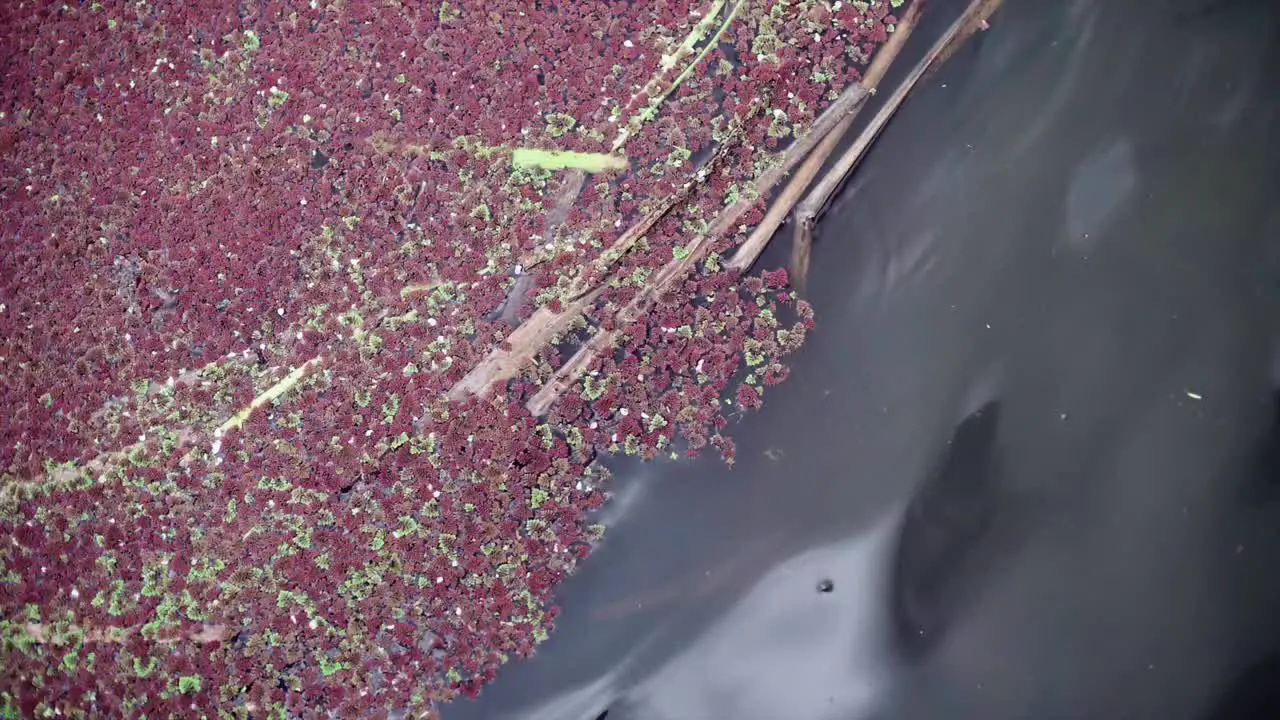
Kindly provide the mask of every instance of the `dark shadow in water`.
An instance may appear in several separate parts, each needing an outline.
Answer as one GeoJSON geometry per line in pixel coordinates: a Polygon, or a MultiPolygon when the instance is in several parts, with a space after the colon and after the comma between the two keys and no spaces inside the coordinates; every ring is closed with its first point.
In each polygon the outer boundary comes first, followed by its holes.
{"type": "Polygon", "coordinates": [[[1243,501],[1255,506],[1273,503],[1280,499],[1280,389],[1270,395],[1270,424],[1262,438],[1256,451],[1256,467],[1244,485],[1243,501]]]}
{"type": "Polygon", "coordinates": [[[945,456],[938,471],[925,483],[906,508],[893,565],[892,606],[900,650],[910,660],[922,658],[942,635],[949,620],[963,610],[963,589],[957,585],[969,573],[965,572],[994,522],[998,476],[997,435],[1000,405],[992,400],[963,420],[946,446],[945,456]]]}
{"type": "Polygon", "coordinates": [[[1253,718],[1280,718],[1280,652],[1276,652],[1252,666],[1235,680],[1204,716],[1202,720],[1237,720],[1253,718]]]}

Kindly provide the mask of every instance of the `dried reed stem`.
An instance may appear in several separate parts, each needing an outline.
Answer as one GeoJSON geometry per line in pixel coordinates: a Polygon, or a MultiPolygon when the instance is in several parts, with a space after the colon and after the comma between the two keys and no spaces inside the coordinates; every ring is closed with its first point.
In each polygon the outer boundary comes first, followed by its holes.
{"type": "MultiPolygon", "coordinates": [[[[858,87],[864,90],[857,104],[820,138],[819,142],[792,179],[771,205],[765,217],[727,263],[726,267],[742,272],[747,270],[759,256],[838,144],[853,122],[867,95],[875,92],[890,66],[905,44],[917,22],[921,3],[912,4],[888,41],[877,53],[858,87]]],[[[794,257],[793,253],[793,285],[795,281],[794,257]]],[[[807,250],[803,262],[807,268],[807,250]]]]}
{"type": "Polygon", "coordinates": [[[949,57],[959,45],[985,26],[988,18],[999,6],[1002,0],[974,0],[970,5],[916,66],[868,125],[796,211],[794,246],[808,247],[812,241],[812,229],[831,198],[891,119],[915,85],[942,61],[949,57]]]}

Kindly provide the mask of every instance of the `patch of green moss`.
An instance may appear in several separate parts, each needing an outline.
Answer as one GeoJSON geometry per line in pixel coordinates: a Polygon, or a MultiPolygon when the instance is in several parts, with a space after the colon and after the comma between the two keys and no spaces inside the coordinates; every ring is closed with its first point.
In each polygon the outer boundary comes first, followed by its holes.
{"type": "Polygon", "coordinates": [[[594,401],[603,396],[608,386],[608,378],[598,378],[594,376],[588,375],[584,377],[584,389],[582,395],[583,399],[590,401],[594,401]]]}
{"type": "Polygon", "coordinates": [[[324,677],[330,677],[340,672],[349,668],[349,664],[340,661],[334,660],[326,656],[319,657],[319,663],[321,672],[324,677]]]}
{"type": "Polygon", "coordinates": [[[559,138],[573,130],[577,123],[576,119],[570,115],[562,113],[551,113],[546,116],[546,131],[552,138],[559,138]]]}
{"type": "Polygon", "coordinates": [[[272,85],[268,93],[268,106],[272,109],[276,109],[283,106],[288,100],[290,96],[289,93],[272,85]]]}
{"type": "Polygon", "coordinates": [[[157,667],[159,661],[154,657],[148,657],[145,666],[139,658],[134,657],[132,661],[132,666],[134,675],[140,678],[146,678],[152,675],[157,667]]]}
{"type": "Polygon", "coordinates": [[[532,488],[529,507],[535,510],[549,500],[549,495],[543,488],[532,488]]]}

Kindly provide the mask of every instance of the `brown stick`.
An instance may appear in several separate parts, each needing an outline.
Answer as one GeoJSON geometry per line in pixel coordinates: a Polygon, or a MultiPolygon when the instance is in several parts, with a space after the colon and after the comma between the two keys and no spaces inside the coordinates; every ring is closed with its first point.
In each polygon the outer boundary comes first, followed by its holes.
{"type": "Polygon", "coordinates": [[[588,307],[603,289],[603,285],[562,307],[562,311],[557,313],[542,307],[509,335],[507,341],[512,350],[495,348],[448,392],[449,400],[458,401],[470,394],[485,397],[494,383],[510,379],[553,337],[565,331],[574,318],[588,307]]]}
{"type": "Polygon", "coordinates": [[[1002,0],[974,0],[970,5],[916,66],[855,141],[799,207],[796,212],[795,244],[807,246],[812,243],[812,229],[831,197],[838,189],[899,108],[909,93],[931,68],[953,53],[958,45],[984,26],[1002,0]]]}
{"type": "MultiPolygon", "coordinates": [[[[717,167],[719,163],[736,144],[740,140],[742,127],[740,122],[735,122],[729,136],[722,141],[711,156],[698,168],[693,177],[686,181],[678,191],[663,201],[609,247],[592,264],[592,270],[604,272],[620,259],[666,215],[689,198],[692,193],[717,167]]],[[[567,296],[571,299],[575,299],[587,291],[586,283],[593,272],[589,271],[580,274],[577,281],[567,296]]]]}
{"type": "MultiPolygon", "coordinates": [[[[557,313],[545,307],[540,308],[508,337],[506,343],[511,349],[496,348],[480,363],[451,388],[447,396],[451,401],[460,401],[469,394],[485,397],[494,384],[514,377],[553,337],[565,331],[571,322],[589,306],[608,284],[602,281],[593,288],[586,287],[590,272],[584,271],[575,281],[568,294],[568,300],[557,313]]],[[[606,270],[684,199],[706,178],[740,136],[741,123],[737,123],[732,137],[726,139],[680,190],[648,213],[610,246],[595,264],[596,269],[606,270]]],[[[760,105],[756,103],[749,112],[755,113],[760,105]]]]}
{"type": "MultiPolygon", "coordinates": [[[[777,165],[764,173],[756,183],[756,197],[764,196],[818,145],[829,146],[822,159],[829,155],[841,134],[834,131],[841,126],[846,127],[869,93],[867,86],[860,82],[850,85],[823,113],[804,136],[784,150],[777,165]]],[[[684,257],[671,262],[649,279],[644,290],[618,313],[617,327],[628,324],[639,318],[660,294],[702,257],[719,235],[731,229],[755,201],[742,199],[723,212],[708,232],[691,242],[684,257]]],[[[533,415],[542,415],[575,382],[600,353],[613,344],[618,332],[601,330],[581,347],[525,405],[533,415]]],[[[822,163],[821,158],[809,172],[809,177],[788,198],[786,190],[770,210],[762,224],[774,222],[771,230],[763,231],[758,228],[728,263],[728,267],[750,266],[822,163]]],[[[891,39],[877,55],[864,79],[879,82],[915,24],[918,13],[917,5],[913,5],[891,39]]]]}
{"type": "MultiPolygon", "coordinates": [[[[650,278],[643,289],[615,315],[617,327],[632,323],[647,311],[654,301],[679,278],[683,277],[694,264],[702,259],[719,236],[736,226],[737,222],[754,204],[754,200],[741,199],[722,212],[706,233],[697,237],[689,244],[683,257],[671,261],[650,278]]],[[[761,175],[755,184],[756,197],[764,196],[804,158],[807,153],[843,119],[856,110],[868,93],[859,82],[848,87],[823,113],[804,137],[794,142],[783,151],[776,165],[761,175]]],[[[617,336],[616,331],[601,330],[579,349],[525,405],[535,415],[543,415],[561,394],[573,385],[594,359],[607,347],[611,346],[617,336]]]]}
{"type": "MultiPolygon", "coordinates": [[[[584,271],[573,284],[568,294],[570,301],[558,313],[545,307],[539,309],[507,337],[507,343],[511,349],[496,348],[453,387],[448,394],[449,400],[460,401],[469,393],[484,397],[495,383],[508,380],[521,370],[550,339],[565,331],[570,323],[592,303],[606,285],[600,282],[593,290],[585,288],[590,272],[584,271]]],[[[628,250],[683,199],[687,197],[696,181],[690,180],[676,193],[647,214],[619,238],[595,263],[597,268],[605,270],[628,250]]],[[[724,144],[708,162],[713,162],[724,154],[724,144]]]]}
{"type": "MultiPolygon", "coordinates": [[[[564,329],[587,306],[575,300],[557,316],[546,309],[540,309],[507,339],[510,350],[496,349],[451,389],[447,396],[453,401],[462,400],[468,393],[484,396],[493,384],[513,377],[549,340],[564,329]]],[[[756,197],[767,195],[839,121],[855,110],[866,96],[866,89],[856,82],[848,87],[822,114],[804,137],[792,143],[780,156],[776,165],[763,173],[756,183],[756,197]]],[[[633,315],[668,284],[702,258],[714,239],[735,226],[739,218],[753,206],[756,201],[743,198],[723,211],[706,234],[698,237],[690,245],[684,258],[674,260],[648,280],[645,288],[620,314],[633,315]]],[[[598,352],[613,341],[613,333],[601,331],[579,350],[527,404],[530,409],[541,408],[540,414],[580,375],[598,352]]],[[[761,104],[754,103],[749,113],[755,113],[761,104]]],[[[637,239],[647,232],[647,228],[633,236],[637,239]]],[[[663,216],[655,215],[648,227],[663,216]]],[[[591,292],[592,300],[603,286],[591,292]]],[[[671,208],[664,203],[663,215],[671,208]]],[[[619,247],[625,237],[612,246],[619,247]]]]}
{"type": "MultiPolygon", "coordinates": [[[[782,151],[776,164],[760,176],[755,185],[755,197],[765,196],[827,135],[842,121],[857,111],[867,96],[867,90],[859,83],[853,83],[844,90],[818,118],[803,137],[798,139],[782,151]]],[[[723,212],[712,229],[711,234],[728,231],[755,203],[755,199],[742,198],[723,212]]]]}
{"type": "MultiPolygon", "coordinates": [[[[745,242],[740,245],[725,267],[741,272],[746,270],[754,263],[828,158],[852,123],[868,94],[875,92],[893,61],[900,52],[915,26],[919,16],[921,3],[912,4],[888,41],[876,54],[858,87],[863,89],[858,101],[821,139],[787,186],[772,203],[765,217],[745,242]]],[[[793,285],[795,280],[794,263],[795,257],[793,251],[793,285]]],[[[807,268],[807,252],[805,262],[807,268]]]]}
{"type": "Polygon", "coordinates": [[[807,295],[807,277],[810,265],[812,248],[812,232],[801,232],[799,223],[797,222],[790,254],[788,266],[788,281],[798,295],[807,295]]]}
{"type": "Polygon", "coordinates": [[[979,0],[981,6],[974,10],[974,14],[964,25],[960,31],[953,39],[950,45],[942,51],[925,74],[923,79],[927,80],[944,63],[971,37],[978,32],[989,29],[988,22],[992,14],[998,10],[1004,0],[979,0]]]}
{"type": "Polygon", "coordinates": [[[833,151],[844,131],[849,128],[863,102],[859,102],[822,140],[782,191],[772,202],[763,219],[725,264],[726,268],[740,272],[746,270],[758,257],[798,200],[826,159],[833,151]]]}
{"type": "MultiPolygon", "coordinates": [[[[693,265],[704,257],[719,233],[710,232],[699,236],[689,244],[683,257],[671,261],[651,277],[642,290],[625,306],[616,313],[616,326],[621,327],[634,322],[646,312],[656,298],[678,278],[683,277],[693,265]]],[[[535,416],[543,415],[565,390],[573,385],[594,359],[606,348],[611,346],[618,334],[617,330],[600,330],[585,344],[581,346],[570,360],[559,368],[553,376],[526,404],[526,408],[535,416]]]]}

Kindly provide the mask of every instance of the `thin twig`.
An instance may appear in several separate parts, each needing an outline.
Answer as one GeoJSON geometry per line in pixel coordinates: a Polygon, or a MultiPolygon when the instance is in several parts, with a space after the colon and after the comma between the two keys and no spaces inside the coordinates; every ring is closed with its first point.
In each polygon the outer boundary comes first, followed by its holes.
{"type": "Polygon", "coordinates": [[[937,42],[902,83],[864,130],[796,211],[796,243],[811,243],[812,229],[828,202],[888,123],[913,88],[939,60],[950,56],[956,46],[986,24],[987,19],[999,5],[1002,0],[974,0],[966,10],[937,42]]]}
{"type": "MultiPolygon", "coordinates": [[[[875,92],[893,61],[900,52],[918,20],[921,3],[917,2],[912,4],[888,41],[876,54],[862,80],[855,87],[862,90],[858,101],[827,131],[820,136],[811,132],[810,137],[821,140],[792,179],[771,205],[765,217],[727,263],[726,267],[741,272],[747,270],[759,256],[838,144],[852,123],[864,103],[866,96],[875,92]]],[[[793,285],[795,280],[793,266],[793,285]]]]}
{"type": "MultiPolygon", "coordinates": [[[[616,314],[615,327],[622,327],[635,321],[648,311],[654,301],[680,278],[684,277],[692,266],[703,258],[718,238],[735,227],[742,215],[751,208],[755,201],[742,199],[723,211],[706,233],[698,236],[687,246],[682,257],[674,259],[648,279],[643,289],[616,314]]],[[[765,196],[826,135],[844,118],[856,110],[868,93],[859,82],[845,89],[818,119],[806,134],[783,151],[776,165],[762,175],[755,183],[755,197],[765,196]]],[[[613,344],[618,332],[601,330],[579,349],[525,405],[533,415],[542,415],[576,381],[596,357],[613,344]]]]}
{"type": "MultiPolygon", "coordinates": [[[[593,271],[585,268],[571,285],[559,312],[542,306],[506,338],[505,346],[510,349],[496,348],[449,390],[449,400],[458,401],[470,394],[486,396],[493,385],[515,376],[555,336],[565,331],[571,322],[591,305],[608,284],[603,278],[593,286],[589,285],[591,276],[605,272],[657,223],[690,195],[694,188],[702,184],[731,147],[740,140],[742,121],[735,120],[735,130],[698,169],[682,188],[644,216],[608,248],[592,266],[593,271]]],[[[753,114],[762,105],[757,102],[748,111],[753,114]]]]}
{"type": "Polygon", "coordinates": [[[765,196],[804,159],[813,147],[847,116],[857,111],[867,94],[866,90],[860,83],[852,83],[826,109],[803,136],[792,143],[777,156],[777,161],[756,180],[752,196],[739,199],[719,216],[708,234],[715,235],[728,231],[734,227],[738,219],[756,203],[756,198],[765,196]]]}
{"type": "MultiPolygon", "coordinates": [[[[630,98],[622,109],[627,111],[638,96],[648,98],[646,107],[622,123],[609,151],[612,155],[621,152],[633,135],[645,122],[645,112],[655,115],[668,97],[686,81],[696,67],[702,63],[712,49],[718,45],[723,34],[741,10],[743,3],[735,5],[694,59],[683,68],[675,79],[663,86],[669,72],[694,53],[697,45],[705,39],[725,5],[727,0],[714,0],[703,17],[692,29],[673,54],[663,57],[656,72],[643,87],[630,98]]],[[[554,228],[561,223],[579,194],[586,176],[578,170],[575,176],[566,179],[553,207],[548,231],[543,236],[552,243],[554,228]]],[[[550,258],[541,251],[535,251],[521,258],[522,269],[534,268],[550,258]]]]}
{"type": "MultiPolygon", "coordinates": [[[[638,319],[650,306],[654,300],[703,256],[715,237],[737,221],[733,212],[735,205],[718,219],[710,232],[691,243],[684,257],[670,263],[649,280],[644,290],[619,312],[614,326],[620,328],[638,319]]],[[[619,331],[600,331],[574,355],[525,406],[535,415],[543,415],[561,394],[570,387],[602,351],[613,344],[619,331]]],[[[973,4],[913,71],[872,121],[870,127],[854,142],[854,150],[860,144],[869,145],[924,71],[952,41],[960,29],[977,22],[979,9],[988,10],[993,0],[976,0],[973,4]]],[[[858,102],[849,102],[848,109],[838,115],[832,114],[824,128],[822,121],[828,117],[826,113],[814,126],[804,140],[799,140],[789,148],[794,154],[761,178],[762,196],[814,147],[845,119],[845,115],[856,110],[858,102]]],[[[868,90],[860,82],[841,95],[861,99],[868,90]]],[[[891,53],[878,65],[876,81],[880,80],[893,58],[891,53]]],[[[905,36],[893,50],[894,55],[905,41],[905,36]]],[[[768,238],[762,234],[761,249],[768,238]]],[[[855,157],[866,151],[864,146],[855,157]]],[[[745,252],[760,252],[753,248],[745,252]]]]}
{"type": "MultiPolygon", "coordinates": [[[[160,439],[154,437],[135,442],[117,450],[104,452],[80,465],[70,465],[54,469],[32,479],[7,478],[0,488],[0,509],[8,510],[38,494],[73,488],[82,488],[107,482],[113,469],[126,466],[136,454],[149,452],[160,446],[160,439]]],[[[322,356],[309,360],[253,399],[250,403],[210,432],[204,428],[186,427],[176,432],[172,438],[173,446],[170,451],[188,449],[179,462],[185,467],[197,456],[192,446],[212,437],[216,445],[225,434],[241,426],[254,411],[275,400],[297,384],[325,360],[322,356]]],[[[195,377],[188,372],[181,377],[188,382],[195,377]]],[[[213,367],[217,363],[211,363],[204,368],[213,367]]]]}
{"type": "Polygon", "coordinates": [[[554,337],[566,330],[570,323],[590,305],[604,288],[603,285],[562,307],[562,312],[555,313],[543,306],[509,335],[506,342],[511,349],[495,348],[448,392],[449,400],[458,401],[463,399],[469,394],[485,397],[494,383],[507,380],[516,375],[534,355],[554,337]]]}
{"type": "MultiPolygon", "coordinates": [[[[592,264],[592,270],[603,273],[619,260],[666,215],[688,199],[695,189],[699,187],[711,176],[730,149],[736,146],[741,138],[742,123],[735,120],[734,125],[729,135],[716,148],[712,155],[701,164],[692,177],[683,184],[677,192],[669,196],[604,251],[592,264]]],[[[593,271],[582,272],[568,294],[569,299],[575,299],[586,293],[593,271]]]]}
{"type": "MultiPolygon", "coordinates": [[[[703,38],[725,5],[725,0],[714,0],[709,11],[692,29],[675,53],[661,62],[658,71],[641,90],[628,101],[628,106],[638,97],[648,97],[646,109],[653,114],[665,101],[688,77],[694,68],[704,60],[712,47],[716,46],[724,32],[740,11],[744,3],[740,2],[732,8],[728,16],[692,62],[688,64],[676,78],[663,89],[659,90],[659,84],[666,74],[680,62],[693,53],[695,47],[703,38]]],[[[617,152],[626,144],[634,132],[644,124],[644,110],[626,120],[612,146],[612,152],[617,152]]]]}
{"type": "MultiPolygon", "coordinates": [[[[621,327],[635,321],[647,311],[654,301],[701,259],[720,236],[737,226],[738,221],[756,202],[743,198],[722,212],[706,233],[695,238],[686,248],[683,256],[670,262],[648,279],[644,287],[616,316],[615,327],[621,327]]],[[[861,83],[854,83],[845,89],[802,137],[783,150],[776,164],[760,176],[755,185],[755,198],[765,196],[826,136],[843,120],[857,109],[869,93],[861,83]]],[[[526,404],[531,413],[541,416],[576,381],[596,357],[614,342],[618,332],[601,330],[579,349],[526,404]]]]}
{"type": "Polygon", "coordinates": [[[285,377],[252,399],[250,403],[215,429],[213,434],[217,439],[229,431],[241,427],[253,412],[278,398],[293,387],[310,373],[316,367],[325,361],[322,355],[307,361],[302,365],[294,369],[285,377]]]}
{"type": "Polygon", "coordinates": [[[949,46],[942,51],[926,72],[922,80],[928,80],[937,70],[944,63],[971,37],[978,32],[989,29],[988,20],[999,8],[1004,0],[979,0],[980,7],[976,8],[970,18],[952,40],[949,46]]]}

